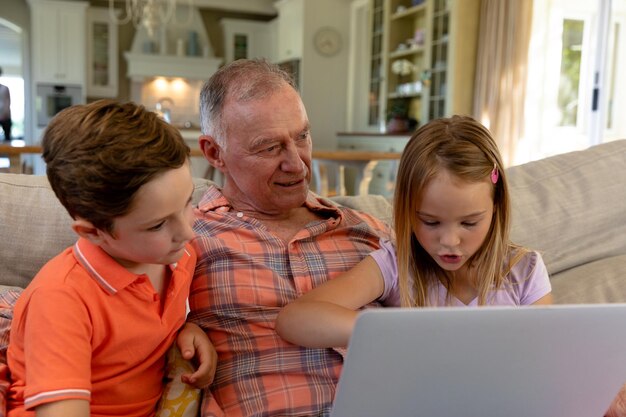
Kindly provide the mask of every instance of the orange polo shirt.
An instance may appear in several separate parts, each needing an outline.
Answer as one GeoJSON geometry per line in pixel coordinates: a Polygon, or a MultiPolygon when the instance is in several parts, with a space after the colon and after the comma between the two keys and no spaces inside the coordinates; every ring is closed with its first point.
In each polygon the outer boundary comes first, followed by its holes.
{"type": "Polygon", "coordinates": [[[185,321],[188,295],[196,261],[195,253],[189,244],[178,263],[170,265],[172,276],[162,310],[158,296],[146,275],[133,274],[120,265],[99,247],[84,239],[80,239],[77,243],[54,258],[43,267],[16,303],[10,337],[8,361],[13,381],[9,391],[8,416],[34,416],[34,407],[46,403],[68,399],[90,399],[91,416],[153,416],[156,404],[161,395],[166,352],[175,339],[177,332],[185,321]]]}

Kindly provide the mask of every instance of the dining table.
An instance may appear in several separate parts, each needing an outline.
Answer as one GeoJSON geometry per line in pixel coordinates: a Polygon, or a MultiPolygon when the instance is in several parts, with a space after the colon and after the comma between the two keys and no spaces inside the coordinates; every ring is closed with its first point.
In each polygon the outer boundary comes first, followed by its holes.
{"type": "Polygon", "coordinates": [[[318,194],[323,196],[336,195],[342,196],[347,194],[345,168],[350,167],[354,169],[355,173],[353,181],[352,188],[357,195],[364,195],[369,194],[369,187],[374,170],[380,161],[393,161],[391,169],[397,169],[397,163],[401,156],[400,152],[365,151],[347,150],[314,150],[312,157],[312,175],[314,182],[314,191],[318,194]],[[334,190],[330,190],[328,175],[329,171],[333,171],[335,178],[335,186],[334,190]]]}
{"type": "Polygon", "coordinates": [[[22,163],[21,158],[22,154],[38,154],[42,151],[40,146],[36,145],[16,145],[5,143],[0,143],[0,158],[4,157],[9,159],[9,173],[21,173],[25,172],[25,167],[22,163]]]}
{"type": "MultiPolygon", "coordinates": [[[[335,195],[346,195],[345,167],[350,167],[355,169],[353,184],[353,189],[358,196],[368,194],[368,190],[372,177],[372,173],[380,161],[399,161],[401,153],[397,152],[389,152],[342,150],[312,150],[312,163],[313,191],[322,196],[335,195]],[[335,176],[334,184],[335,188],[331,190],[329,186],[329,172],[335,176]]],[[[21,156],[25,154],[41,154],[42,148],[38,145],[11,144],[0,144],[0,158],[9,157],[9,173],[25,173],[25,167],[21,160],[21,156]]],[[[196,148],[191,150],[191,157],[203,157],[202,151],[196,148]]]]}

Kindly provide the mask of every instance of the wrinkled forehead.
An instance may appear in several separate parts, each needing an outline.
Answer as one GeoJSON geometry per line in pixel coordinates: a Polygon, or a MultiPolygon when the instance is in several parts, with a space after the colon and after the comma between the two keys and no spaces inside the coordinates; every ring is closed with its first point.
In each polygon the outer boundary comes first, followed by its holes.
{"type": "Polygon", "coordinates": [[[243,78],[232,83],[227,95],[227,100],[229,99],[238,102],[245,102],[266,99],[286,89],[293,90],[297,95],[297,93],[292,86],[282,79],[277,77],[267,77],[259,78],[252,77],[248,78],[243,78]]]}
{"type": "Polygon", "coordinates": [[[230,136],[236,132],[257,136],[268,133],[279,131],[287,131],[293,134],[309,128],[308,116],[299,95],[292,88],[283,88],[261,98],[249,98],[244,101],[235,101],[233,97],[226,105],[224,109],[222,121],[225,133],[230,136]]]}

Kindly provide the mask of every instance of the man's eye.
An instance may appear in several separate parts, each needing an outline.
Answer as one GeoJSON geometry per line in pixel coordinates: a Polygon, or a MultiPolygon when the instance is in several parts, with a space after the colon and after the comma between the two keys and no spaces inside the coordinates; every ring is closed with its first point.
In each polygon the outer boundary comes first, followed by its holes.
{"type": "Polygon", "coordinates": [[[308,139],[310,132],[308,131],[304,132],[302,132],[299,137],[299,139],[304,140],[308,139]]]}

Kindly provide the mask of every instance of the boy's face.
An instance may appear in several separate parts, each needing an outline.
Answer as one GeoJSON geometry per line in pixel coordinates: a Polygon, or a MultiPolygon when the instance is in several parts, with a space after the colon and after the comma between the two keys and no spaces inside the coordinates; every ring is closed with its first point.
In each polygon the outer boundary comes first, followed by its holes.
{"type": "Polygon", "coordinates": [[[195,236],[192,227],[194,217],[191,203],[193,187],[189,164],[185,163],[182,167],[164,172],[142,186],[136,194],[129,214],[114,219],[112,235],[104,233],[100,247],[118,261],[121,265],[134,272],[141,273],[147,264],[170,264],[179,260],[182,255],[185,244],[195,236]]]}

